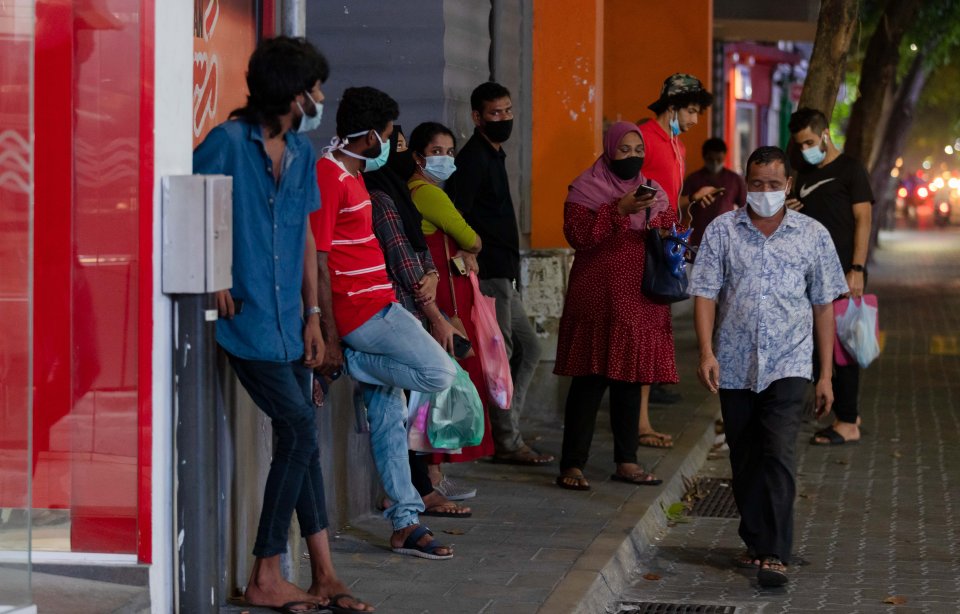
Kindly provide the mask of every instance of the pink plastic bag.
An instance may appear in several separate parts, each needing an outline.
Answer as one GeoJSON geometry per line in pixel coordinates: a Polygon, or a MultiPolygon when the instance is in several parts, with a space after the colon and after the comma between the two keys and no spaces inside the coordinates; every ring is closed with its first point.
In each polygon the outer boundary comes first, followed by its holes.
{"type": "Polygon", "coordinates": [[[433,395],[429,393],[422,393],[418,391],[411,391],[408,407],[408,449],[413,451],[427,453],[440,453],[457,454],[462,453],[462,449],[442,449],[433,447],[428,436],[428,420],[433,395]]]}
{"type": "MultiPolygon", "coordinates": [[[[878,304],[876,295],[870,294],[864,294],[861,299],[851,299],[843,298],[834,302],[834,317],[835,321],[845,314],[851,300],[858,304],[861,300],[871,307],[877,308],[878,304]]],[[[844,348],[839,336],[835,333],[834,352],[834,363],[838,366],[845,366],[857,363],[856,359],[844,348]]],[[[876,331],[876,335],[879,340],[879,318],[877,318],[876,331]]]]}
{"type": "Polygon", "coordinates": [[[510,365],[501,331],[496,318],[495,298],[482,294],[475,272],[471,272],[469,276],[473,289],[474,299],[471,317],[476,331],[476,341],[479,348],[479,354],[489,397],[496,406],[502,409],[509,409],[513,393],[513,384],[510,369],[510,365]]]}

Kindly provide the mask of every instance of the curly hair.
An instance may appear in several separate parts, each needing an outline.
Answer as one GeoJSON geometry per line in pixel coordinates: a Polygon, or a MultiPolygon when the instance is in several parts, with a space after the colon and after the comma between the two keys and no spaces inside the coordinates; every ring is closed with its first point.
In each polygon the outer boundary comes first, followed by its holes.
{"type": "Polygon", "coordinates": [[[314,46],[303,38],[279,37],[262,40],[249,59],[246,79],[249,92],[246,105],[231,112],[229,116],[266,126],[270,137],[281,132],[280,117],[290,112],[290,105],[298,94],[311,90],[318,81],[322,83],[328,79],[330,70],[326,59],[314,46]]]}
{"type": "Polygon", "coordinates": [[[444,125],[436,122],[425,122],[418,125],[412,132],[408,142],[408,148],[412,151],[417,153],[423,156],[427,148],[436,136],[441,135],[445,135],[450,136],[454,143],[454,147],[456,147],[456,139],[451,130],[444,125]]]}
{"type": "Polygon", "coordinates": [[[372,129],[380,133],[386,129],[388,123],[396,120],[399,116],[399,107],[396,101],[385,93],[372,87],[351,87],[344,91],[339,104],[336,117],[337,131],[337,136],[343,139],[348,135],[372,129]]]}
{"type": "Polygon", "coordinates": [[[681,93],[659,100],[649,107],[658,115],[666,111],[670,108],[678,109],[682,109],[694,104],[699,106],[702,112],[712,105],[714,98],[713,94],[706,90],[701,89],[694,91],[681,93]]]}

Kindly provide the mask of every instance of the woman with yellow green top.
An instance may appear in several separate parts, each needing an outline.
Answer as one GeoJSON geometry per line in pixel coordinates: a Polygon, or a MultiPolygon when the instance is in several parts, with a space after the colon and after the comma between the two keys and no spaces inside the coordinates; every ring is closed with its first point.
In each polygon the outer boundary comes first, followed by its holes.
{"type": "MultiPolygon", "coordinates": [[[[476,255],[481,249],[481,238],[467,223],[440,186],[454,171],[455,137],[448,128],[436,122],[426,122],[417,126],[410,135],[408,145],[417,169],[408,182],[414,204],[423,217],[422,230],[439,275],[439,280],[436,291],[436,302],[441,311],[451,318],[457,316],[462,320],[465,333],[473,346],[476,355],[458,361],[470,377],[485,403],[487,398],[475,329],[471,319],[473,303],[473,291],[468,279],[455,268],[451,272],[451,260],[462,263],[467,271],[478,271],[476,255]]],[[[494,450],[489,419],[485,415],[485,432],[482,442],[476,446],[464,448],[461,455],[435,454],[430,464],[434,466],[442,462],[464,462],[493,455],[494,450]]]]}

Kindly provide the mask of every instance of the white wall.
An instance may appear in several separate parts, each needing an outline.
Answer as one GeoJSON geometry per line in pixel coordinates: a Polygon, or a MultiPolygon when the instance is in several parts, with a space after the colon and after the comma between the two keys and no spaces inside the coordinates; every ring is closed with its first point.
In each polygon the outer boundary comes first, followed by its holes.
{"type": "Polygon", "coordinates": [[[160,177],[166,175],[191,174],[192,168],[193,6],[192,2],[162,0],[156,2],[155,25],[154,181],[153,332],[153,377],[152,382],[153,426],[152,475],[152,564],[150,570],[151,608],[153,612],[166,613],[174,611],[173,555],[175,551],[175,539],[172,533],[174,503],[173,499],[172,366],[172,342],[173,336],[170,300],[161,293],[161,240],[160,177]]]}

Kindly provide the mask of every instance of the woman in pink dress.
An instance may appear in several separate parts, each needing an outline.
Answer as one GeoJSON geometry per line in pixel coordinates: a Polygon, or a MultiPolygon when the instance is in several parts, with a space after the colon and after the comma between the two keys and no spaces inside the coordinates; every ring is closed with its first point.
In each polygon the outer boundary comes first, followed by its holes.
{"type": "Polygon", "coordinates": [[[616,469],[611,479],[644,485],[656,485],[661,482],[637,464],[638,424],[642,385],[656,382],[677,383],[670,306],[651,302],[641,291],[647,233],[669,228],[677,222],[676,214],[659,185],[649,182],[657,191],[655,196],[636,196],[637,187],[648,183],[641,171],[645,146],[635,123],[617,122],[610,127],[604,139],[604,153],[571,184],[564,210],[564,236],[576,251],[560,326],[555,374],[573,376],[566,404],[563,446],[558,485],[571,490],[589,490],[589,484],[582,472],[588,457],[599,406],[606,389],[610,387],[610,407],[616,469]]]}

